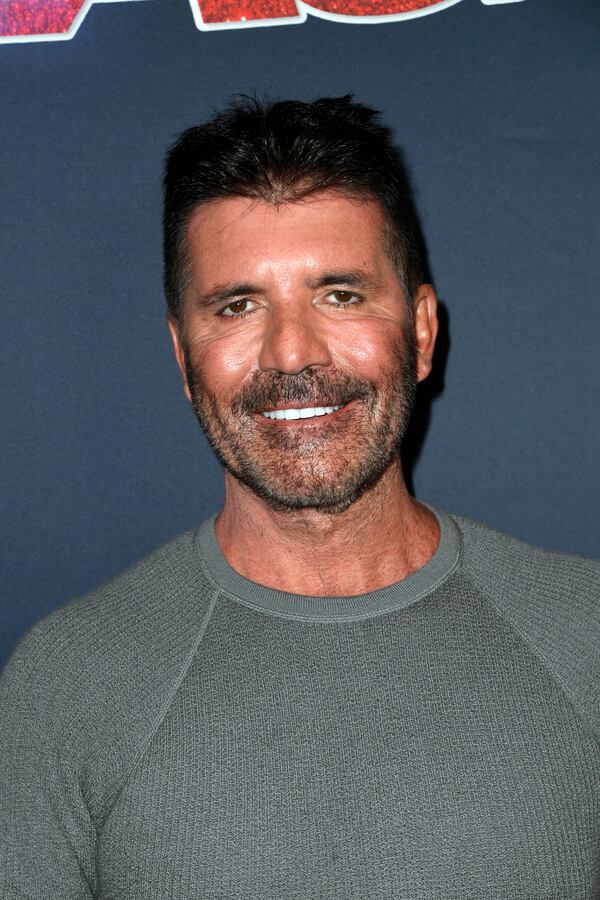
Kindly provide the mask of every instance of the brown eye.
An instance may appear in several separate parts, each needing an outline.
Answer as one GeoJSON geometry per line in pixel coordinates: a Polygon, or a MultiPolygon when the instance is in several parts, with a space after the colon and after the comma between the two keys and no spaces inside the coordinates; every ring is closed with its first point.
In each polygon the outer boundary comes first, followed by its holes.
{"type": "Polygon", "coordinates": [[[333,290],[327,295],[327,299],[332,308],[353,305],[361,302],[361,297],[349,290],[333,290]]]}
{"type": "Polygon", "coordinates": [[[240,299],[231,302],[229,305],[222,310],[221,315],[228,317],[234,317],[243,315],[248,312],[252,311],[252,301],[248,299],[240,299]]]}

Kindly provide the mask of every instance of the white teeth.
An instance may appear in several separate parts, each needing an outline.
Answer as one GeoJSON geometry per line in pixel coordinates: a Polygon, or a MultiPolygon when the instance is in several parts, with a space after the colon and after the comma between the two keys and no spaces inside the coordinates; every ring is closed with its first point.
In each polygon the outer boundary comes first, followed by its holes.
{"type": "Polygon", "coordinates": [[[281,409],[261,412],[263,416],[272,420],[285,420],[306,419],[314,417],[328,415],[340,409],[342,405],[335,406],[306,408],[299,408],[281,409]]]}

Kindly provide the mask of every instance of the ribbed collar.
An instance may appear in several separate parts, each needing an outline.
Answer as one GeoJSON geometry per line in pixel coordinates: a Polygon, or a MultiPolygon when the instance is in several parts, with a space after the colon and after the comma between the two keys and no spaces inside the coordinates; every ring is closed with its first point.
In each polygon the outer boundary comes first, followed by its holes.
{"type": "Polygon", "coordinates": [[[403,580],[375,591],[356,596],[313,596],[294,594],[269,588],[247,579],[234,570],[225,559],[216,538],[214,528],[216,514],[205,520],[196,533],[197,548],[209,579],[220,589],[240,602],[267,613],[304,621],[348,621],[370,617],[406,607],[432,591],[453,572],[459,561],[461,550],[461,537],[457,526],[451,517],[442,511],[427,505],[437,518],[440,528],[440,539],[436,552],[424,566],[403,580]]]}

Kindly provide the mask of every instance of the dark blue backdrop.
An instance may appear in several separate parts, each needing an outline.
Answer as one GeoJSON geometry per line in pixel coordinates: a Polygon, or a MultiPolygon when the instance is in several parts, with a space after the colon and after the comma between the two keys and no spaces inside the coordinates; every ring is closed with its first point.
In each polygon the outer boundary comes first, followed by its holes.
{"type": "Polygon", "coordinates": [[[470,0],[420,19],[376,25],[337,24],[310,17],[301,25],[201,33],[195,28],[187,0],[94,5],[73,41],[0,46],[2,347],[2,582],[1,659],[28,625],[57,605],[101,583],[179,531],[198,523],[222,501],[221,476],[181,392],[167,337],[161,292],[160,181],[164,147],[180,132],[239,91],[306,98],[350,92],[383,110],[403,148],[412,174],[438,291],[447,309],[447,357],[444,376],[433,382],[431,405],[422,404],[421,429],[427,431],[411,474],[417,496],[544,546],[598,556],[599,444],[598,172],[600,7],[596,0],[532,0],[494,7],[470,0]]]}

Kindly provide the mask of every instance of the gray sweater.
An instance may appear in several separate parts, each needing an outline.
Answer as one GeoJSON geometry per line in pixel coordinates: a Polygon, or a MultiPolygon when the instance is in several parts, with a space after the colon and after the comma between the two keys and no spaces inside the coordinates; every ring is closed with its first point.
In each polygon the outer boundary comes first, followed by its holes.
{"type": "Polygon", "coordinates": [[[600,897],[600,565],[538,550],[472,522],[435,511],[441,523],[441,545],[425,567],[394,586],[356,597],[303,597],[267,589],[241,577],[227,565],[216,542],[212,520],[179,537],[101,589],[54,612],[26,635],[0,682],[0,897],[9,900],[168,900],[419,900],[461,898],[585,900],[600,897]]]}

